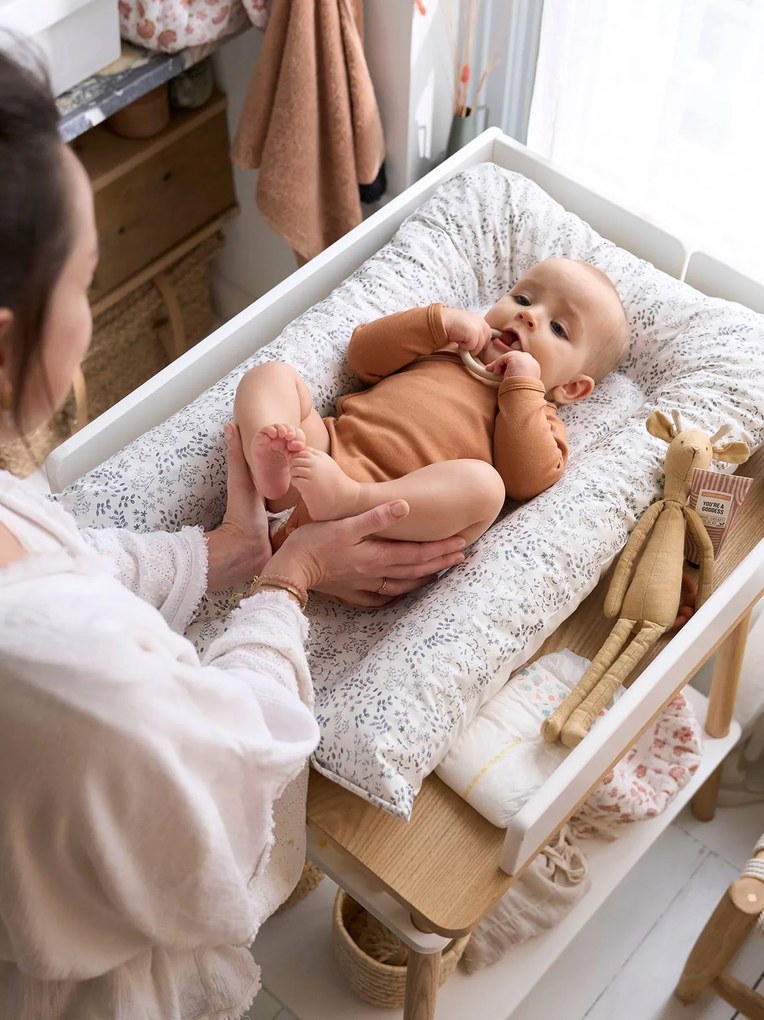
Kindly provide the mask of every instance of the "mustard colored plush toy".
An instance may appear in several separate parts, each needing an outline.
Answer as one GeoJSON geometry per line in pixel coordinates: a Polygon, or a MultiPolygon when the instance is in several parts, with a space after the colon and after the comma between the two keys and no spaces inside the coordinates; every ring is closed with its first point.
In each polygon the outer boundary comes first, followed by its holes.
{"type": "Polygon", "coordinates": [[[617,564],[604,604],[604,616],[618,619],[607,640],[573,691],[542,724],[542,736],[548,743],[560,739],[565,746],[574,747],[583,739],[596,717],[646,652],[675,621],[680,604],[684,558],[685,526],[689,528],[701,552],[696,605],[700,606],[710,595],[713,569],[713,551],[710,539],[698,514],[686,505],[694,468],[707,468],[712,459],[741,464],[748,459],[749,449],[743,441],[718,443],[730,426],[723,426],[711,437],[699,428],[684,429],[678,411],[672,412],[673,421],[660,411],[655,411],[646,422],[647,432],[669,444],[665,462],[664,497],[652,504],[644,513],[630,536],[617,564]]]}

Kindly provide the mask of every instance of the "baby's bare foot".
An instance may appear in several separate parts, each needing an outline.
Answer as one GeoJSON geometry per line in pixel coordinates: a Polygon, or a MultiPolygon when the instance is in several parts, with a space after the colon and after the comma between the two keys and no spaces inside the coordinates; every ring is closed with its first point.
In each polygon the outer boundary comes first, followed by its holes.
{"type": "Polygon", "coordinates": [[[327,454],[307,446],[306,448],[290,457],[290,474],[292,484],[300,493],[313,520],[318,521],[335,520],[357,513],[361,485],[348,477],[342,469],[327,454]]]}
{"type": "Polygon", "coordinates": [[[286,424],[278,423],[263,428],[252,440],[251,459],[253,478],[258,491],[267,499],[278,499],[286,494],[290,485],[290,460],[293,455],[305,449],[305,436],[303,430],[298,427],[286,424]]]}

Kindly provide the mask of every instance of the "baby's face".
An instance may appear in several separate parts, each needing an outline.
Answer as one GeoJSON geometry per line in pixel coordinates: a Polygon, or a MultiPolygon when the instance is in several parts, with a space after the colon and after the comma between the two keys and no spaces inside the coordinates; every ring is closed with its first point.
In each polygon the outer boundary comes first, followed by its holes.
{"type": "Polygon", "coordinates": [[[492,340],[481,354],[482,361],[487,364],[509,350],[521,350],[531,354],[541,367],[541,378],[548,396],[560,403],[569,402],[560,388],[580,378],[586,378],[586,368],[594,352],[613,335],[623,317],[621,305],[608,282],[586,266],[566,258],[553,258],[537,264],[518,281],[508,294],[494,305],[485,317],[489,325],[502,331],[502,337],[492,340]]]}

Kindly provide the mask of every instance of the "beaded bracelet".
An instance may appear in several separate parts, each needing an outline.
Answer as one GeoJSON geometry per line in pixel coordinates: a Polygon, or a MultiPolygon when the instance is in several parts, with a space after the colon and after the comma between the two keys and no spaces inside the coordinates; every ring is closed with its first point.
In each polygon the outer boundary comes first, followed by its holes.
{"type": "Polygon", "coordinates": [[[301,610],[305,610],[308,600],[308,593],[306,589],[298,585],[288,578],[280,575],[261,575],[254,578],[247,596],[251,596],[265,588],[277,588],[285,591],[296,599],[300,606],[301,610]]]}

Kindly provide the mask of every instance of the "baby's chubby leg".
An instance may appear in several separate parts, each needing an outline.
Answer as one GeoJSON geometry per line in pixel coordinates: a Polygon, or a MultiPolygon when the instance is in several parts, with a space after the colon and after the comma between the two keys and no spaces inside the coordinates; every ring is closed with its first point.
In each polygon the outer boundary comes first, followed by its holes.
{"type": "Polygon", "coordinates": [[[240,381],[234,403],[234,417],[241,431],[243,449],[256,486],[269,503],[269,508],[277,511],[294,505],[299,494],[290,487],[289,461],[295,452],[304,449],[306,443],[319,450],[329,452],[329,435],[323,421],[313,406],[311,394],[299,374],[292,366],[277,361],[253,367],[240,381]]]}
{"type": "Polygon", "coordinates": [[[470,544],[485,532],[501,510],[505,497],[504,485],[497,471],[487,462],[468,459],[439,462],[414,471],[398,479],[379,483],[360,483],[352,479],[324,452],[307,447],[291,456],[290,469],[293,485],[301,494],[313,520],[333,520],[359,513],[393,499],[404,499],[409,503],[410,513],[403,521],[380,533],[384,537],[413,541],[438,540],[460,533],[470,544]]]}

